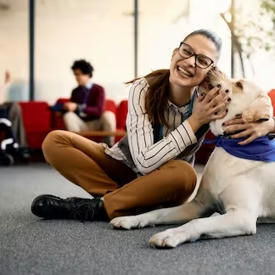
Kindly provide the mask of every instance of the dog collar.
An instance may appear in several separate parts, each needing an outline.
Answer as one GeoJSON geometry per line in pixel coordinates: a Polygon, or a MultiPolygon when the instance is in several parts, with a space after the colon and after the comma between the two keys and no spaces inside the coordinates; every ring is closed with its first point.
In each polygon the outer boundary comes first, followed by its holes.
{"type": "Polygon", "coordinates": [[[271,139],[267,136],[261,137],[256,139],[252,142],[246,145],[241,145],[237,144],[244,139],[231,139],[226,136],[219,136],[214,142],[217,147],[221,147],[230,154],[240,158],[248,159],[257,161],[274,162],[275,160],[275,140],[271,139]]]}

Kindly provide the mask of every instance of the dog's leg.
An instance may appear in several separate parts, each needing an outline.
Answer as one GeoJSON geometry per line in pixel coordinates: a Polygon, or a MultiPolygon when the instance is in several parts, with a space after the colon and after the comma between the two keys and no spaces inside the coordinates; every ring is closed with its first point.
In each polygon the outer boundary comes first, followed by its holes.
{"type": "Polygon", "coordinates": [[[241,182],[239,178],[236,182],[232,182],[219,196],[224,206],[226,213],[222,215],[207,217],[209,218],[201,218],[191,221],[185,225],[156,234],[150,239],[150,244],[160,247],[174,247],[182,243],[190,241],[194,241],[202,237],[218,238],[251,234],[256,234],[256,223],[261,203],[261,199],[260,190],[254,182],[241,182]]]}
{"type": "Polygon", "coordinates": [[[223,215],[215,216],[204,218],[197,219],[177,228],[167,230],[156,234],[151,237],[150,242],[151,246],[164,247],[175,247],[180,244],[186,242],[190,241],[194,241],[202,237],[219,238],[242,235],[255,234],[256,232],[256,225],[257,215],[249,210],[241,209],[232,209],[223,215]]]}
{"type": "Polygon", "coordinates": [[[202,216],[206,214],[206,206],[202,203],[195,199],[188,203],[178,206],[169,208],[165,208],[151,211],[146,213],[134,216],[117,217],[111,220],[111,224],[116,228],[122,228],[126,229],[137,228],[141,228],[152,225],[163,224],[171,224],[184,223],[191,220],[202,216]]]}

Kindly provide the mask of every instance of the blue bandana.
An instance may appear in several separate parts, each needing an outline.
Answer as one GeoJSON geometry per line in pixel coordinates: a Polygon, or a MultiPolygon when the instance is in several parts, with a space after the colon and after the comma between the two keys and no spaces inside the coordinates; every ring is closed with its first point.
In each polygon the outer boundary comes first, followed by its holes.
{"type": "Polygon", "coordinates": [[[270,139],[266,136],[255,139],[254,141],[246,145],[241,145],[237,144],[243,139],[231,139],[227,137],[223,136],[219,136],[216,140],[213,140],[217,147],[221,147],[230,154],[240,158],[248,159],[257,161],[274,162],[275,160],[275,139],[270,139]]]}

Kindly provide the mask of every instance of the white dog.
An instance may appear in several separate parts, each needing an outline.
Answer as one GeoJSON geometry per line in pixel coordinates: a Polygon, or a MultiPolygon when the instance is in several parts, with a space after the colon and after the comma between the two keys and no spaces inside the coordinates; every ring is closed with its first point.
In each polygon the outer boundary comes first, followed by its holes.
{"type": "MultiPolygon", "coordinates": [[[[150,245],[160,247],[174,247],[185,242],[194,241],[203,237],[218,238],[252,234],[256,234],[256,224],[258,217],[261,222],[275,222],[275,162],[268,162],[237,157],[229,153],[221,147],[216,147],[209,159],[204,171],[198,191],[193,200],[176,207],[160,209],[136,216],[117,217],[110,221],[115,228],[131,229],[160,224],[185,224],[179,227],[166,230],[151,237],[150,245]],[[216,212],[221,215],[211,215],[216,212]]],[[[213,70],[202,87],[202,91],[211,86],[215,86],[219,83],[226,88],[231,100],[228,106],[228,114],[222,119],[210,123],[211,131],[217,136],[224,135],[222,123],[241,113],[246,121],[256,121],[260,119],[268,119],[272,114],[272,106],[269,97],[255,85],[246,80],[233,81],[229,79],[223,74],[217,70],[213,70]]],[[[273,157],[275,152],[273,149],[273,157]]]]}

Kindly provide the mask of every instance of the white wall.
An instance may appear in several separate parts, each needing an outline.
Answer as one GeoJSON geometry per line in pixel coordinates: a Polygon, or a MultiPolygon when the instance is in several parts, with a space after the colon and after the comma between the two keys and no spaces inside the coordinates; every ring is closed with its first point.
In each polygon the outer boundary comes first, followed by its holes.
{"type": "Polygon", "coordinates": [[[13,1],[6,1],[7,4],[13,2],[9,10],[0,10],[0,87],[3,83],[4,73],[7,69],[11,72],[13,83],[10,87],[9,94],[4,95],[4,99],[28,99],[28,83],[27,85],[28,74],[28,16],[27,12],[28,6],[27,7],[28,0],[15,0],[13,1]]]}
{"type": "Polygon", "coordinates": [[[75,0],[40,0],[37,5],[36,50],[36,66],[37,98],[45,98],[53,103],[57,97],[63,96],[68,97],[72,89],[76,85],[70,67],[75,59],[84,58],[91,62],[95,69],[94,76],[94,81],[104,86],[108,97],[117,100],[127,97],[127,91],[123,82],[133,77],[133,17],[124,14],[133,10],[132,1],[124,0],[117,1],[111,0],[103,0],[97,1],[83,0],[79,1],[75,0]]]}
{"type": "MultiPolygon", "coordinates": [[[[59,97],[69,97],[72,88],[76,85],[70,67],[75,59],[84,58],[90,61],[95,67],[94,81],[105,87],[108,98],[113,98],[116,102],[127,97],[128,90],[122,82],[132,79],[134,74],[134,27],[134,17],[130,15],[134,8],[134,0],[36,0],[36,50],[35,54],[36,100],[45,100],[52,103],[59,97]]],[[[216,31],[222,38],[223,42],[222,55],[219,64],[222,70],[230,74],[230,35],[225,24],[218,15],[219,7],[222,2],[226,4],[227,0],[190,0],[189,14],[185,0],[140,0],[139,33],[139,75],[143,75],[153,70],[161,68],[168,68],[172,51],[184,37],[189,32],[199,28],[209,28],[216,31]]],[[[28,67],[28,0],[5,0],[12,7],[7,11],[0,10],[0,82],[6,68],[11,71],[13,83],[12,82],[9,98],[14,99],[27,99],[28,67]]],[[[265,53],[260,53],[254,57],[256,77],[249,75],[262,85],[266,89],[275,88],[274,77],[275,68],[273,60],[265,53]]]]}
{"type": "Polygon", "coordinates": [[[163,68],[168,68],[172,52],[184,38],[189,33],[197,29],[205,28],[213,30],[223,39],[223,46],[222,55],[219,62],[220,66],[225,72],[230,73],[230,57],[229,55],[231,42],[230,41],[230,36],[227,27],[217,14],[217,9],[211,13],[202,13],[202,11],[212,9],[211,5],[215,5],[216,1],[212,0],[205,1],[201,0],[194,0],[190,1],[189,16],[183,16],[187,11],[186,1],[180,0],[167,1],[165,0],[151,1],[141,0],[140,29],[140,49],[139,70],[141,74],[147,73],[154,69],[163,68]]]}

